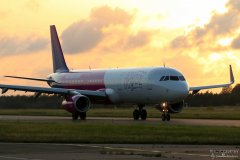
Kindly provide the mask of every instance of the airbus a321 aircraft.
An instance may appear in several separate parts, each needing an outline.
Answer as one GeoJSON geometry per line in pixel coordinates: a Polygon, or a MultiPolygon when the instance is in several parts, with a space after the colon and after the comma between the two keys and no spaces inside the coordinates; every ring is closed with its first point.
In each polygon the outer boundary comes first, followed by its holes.
{"type": "Polygon", "coordinates": [[[53,65],[53,74],[48,75],[46,79],[42,78],[35,78],[12,76],[4,76],[6,77],[48,82],[49,87],[23,86],[13,85],[8,85],[0,84],[3,94],[10,90],[17,90],[29,92],[35,92],[36,97],[40,96],[42,93],[49,94],[56,94],[64,97],[63,106],[67,111],[72,113],[72,119],[75,120],[79,118],[83,120],[86,119],[86,113],[90,108],[91,103],[98,104],[135,104],[139,107],[133,111],[133,118],[136,120],[140,119],[146,120],[147,116],[147,112],[144,108],[145,105],[156,105],[159,110],[163,112],[162,117],[163,122],[164,120],[170,121],[170,113],[180,113],[184,105],[183,101],[191,91],[194,94],[203,89],[227,87],[234,83],[234,78],[230,64],[230,83],[224,84],[203,86],[189,87],[187,82],[181,72],[175,69],[167,67],[128,68],[124,69],[105,69],[70,71],[65,62],[64,56],[61,48],[57,32],[55,27],[53,24],[50,28],[52,53],[53,65]]]}

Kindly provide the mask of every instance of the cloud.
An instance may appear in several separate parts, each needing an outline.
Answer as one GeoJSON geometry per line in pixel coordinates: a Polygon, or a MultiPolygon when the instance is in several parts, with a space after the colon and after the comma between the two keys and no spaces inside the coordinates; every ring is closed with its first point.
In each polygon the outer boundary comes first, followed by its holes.
{"type": "Polygon", "coordinates": [[[21,39],[17,37],[2,37],[4,38],[0,38],[0,55],[10,55],[26,53],[35,52],[39,51],[46,48],[48,44],[49,41],[47,39],[41,38],[31,38],[21,39]]]}
{"type": "Polygon", "coordinates": [[[238,0],[229,0],[229,3],[228,1],[227,6],[230,6],[228,7],[239,11],[240,11],[240,4],[238,0]]]}
{"type": "Polygon", "coordinates": [[[136,48],[146,45],[148,43],[150,39],[151,33],[142,31],[140,32],[139,32],[135,35],[130,35],[127,39],[127,41],[125,45],[125,48],[132,49],[132,48],[136,48]]]}
{"type": "Polygon", "coordinates": [[[98,45],[98,44],[104,37],[103,29],[108,27],[118,25],[127,26],[131,23],[132,16],[130,15],[125,11],[119,8],[117,8],[113,9],[106,6],[104,6],[99,8],[93,9],[88,20],[82,20],[76,23],[71,24],[71,25],[64,30],[61,36],[63,48],[67,53],[74,54],[87,51],[90,50],[98,45]]]}
{"type": "Polygon", "coordinates": [[[172,67],[176,68],[181,71],[185,71],[184,72],[183,74],[188,78],[189,77],[191,77],[192,80],[193,79],[201,78],[203,71],[201,70],[202,66],[197,61],[196,63],[195,59],[188,56],[180,55],[178,55],[176,59],[176,57],[173,57],[165,59],[166,66],[172,67]],[[193,71],[188,69],[190,68],[194,68],[194,72],[191,72],[193,71]]]}
{"type": "Polygon", "coordinates": [[[31,11],[36,12],[38,12],[41,7],[40,1],[34,0],[29,0],[25,3],[25,7],[31,11]]]}
{"type": "Polygon", "coordinates": [[[124,10],[120,8],[111,8],[107,6],[102,7],[93,9],[90,14],[89,19],[80,21],[72,24],[64,30],[61,36],[63,49],[66,53],[75,54],[85,52],[98,48],[97,52],[119,53],[120,52],[127,49],[129,50],[139,48],[144,46],[148,44],[151,40],[153,33],[152,31],[143,30],[137,31],[132,31],[131,26],[134,22],[134,16],[130,14],[124,10]]]}
{"type": "Polygon", "coordinates": [[[202,77],[209,77],[204,79],[205,82],[210,84],[212,83],[216,83],[214,77],[218,77],[219,81],[225,81],[226,69],[226,62],[233,65],[239,59],[239,55],[234,52],[235,49],[240,49],[240,38],[239,34],[240,18],[240,1],[234,0],[230,0],[225,4],[226,11],[223,13],[212,12],[212,15],[209,21],[205,25],[196,27],[184,33],[174,37],[172,39],[164,48],[167,52],[164,52],[173,55],[169,58],[165,58],[167,59],[166,63],[171,65],[184,71],[187,77],[191,77],[194,81],[194,83],[198,85],[202,83],[202,77]],[[188,68],[191,67],[191,70],[188,68]]]}
{"type": "Polygon", "coordinates": [[[240,24],[239,19],[240,21],[240,14],[239,16],[240,11],[238,8],[240,5],[240,1],[232,0],[230,0],[226,5],[227,10],[228,11],[222,14],[217,13],[213,13],[213,14],[209,23],[207,24],[202,28],[197,28],[196,32],[201,32],[203,33],[202,36],[197,36],[194,38],[200,38],[208,34],[211,34],[211,36],[224,36],[234,33],[237,28],[238,30],[238,28],[240,24]]]}
{"type": "Polygon", "coordinates": [[[77,23],[75,23],[73,24],[63,31],[62,36],[61,34],[62,41],[62,45],[65,52],[73,54],[75,53],[82,52],[89,50],[94,47],[99,43],[103,36],[102,31],[101,33],[101,28],[97,27],[94,24],[94,23],[86,21],[81,21],[77,23]]]}
{"type": "Polygon", "coordinates": [[[240,36],[239,36],[233,40],[231,44],[231,47],[234,49],[240,49],[240,36]]]}
{"type": "Polygon", "coordinates": [[[174,49],[179,48],[184,48],[188,47],[188,45],[187,38],[184,36],[178,36],[180,37],[176,37],[175,40],[174,38],[170,44],[170,48],[174,49]]]}
{"type": "Polygon", "coordinates": [[[217,42],[219,41],[219,40],[231,37],[235,34],[237,34],[237,30],[239,29],[240,23],[240,1],[232,0],[230,0],[226,5],[227,10],[226,12],[221,14],[219,13],[214,12],[209,22],[203,26],[202,27],[198,27],[194,29],[185,35],[181,35],[173,39],[168,47],[175,50],[176,49],[194,49],[198,51],[199,52],[207,54],[210,52],[217,51],[222,52],[220,51],[225,51],[231,49],[231,47],[236,47],[236,41],[233,45],[223,46],[217,42]]]}
{"type": "Polygon", "coordinates": [[[90,16],[91,21],[93,21],[97,23],[98,24],[103,27],[104,26],[120,24],[126,26],[130,25],[132,21],[133,18],[132,15],[131,15],[124,10],[120,8],[116,7],[117,8],[113,9],[107,6],[103,6],[103,7],[93,9],[90,16]]]}

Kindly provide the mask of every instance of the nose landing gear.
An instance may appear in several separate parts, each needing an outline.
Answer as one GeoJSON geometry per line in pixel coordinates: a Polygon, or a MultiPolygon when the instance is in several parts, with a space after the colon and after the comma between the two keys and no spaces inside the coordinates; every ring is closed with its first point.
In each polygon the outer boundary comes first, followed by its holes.
{"type": "Polygon", "coordinates": [[[170,114],[168,112],[164,112],[162,115],[162,121],[170,121],[170,114]]]}
{"type": "Polygon", "coordinates": [[[168,104],[166,103],[162,103],[161,108],[163,113],[162,116],[162,121],[170,121],[170,114],[168,112],[168,106],[167,108],[168,104]]]}

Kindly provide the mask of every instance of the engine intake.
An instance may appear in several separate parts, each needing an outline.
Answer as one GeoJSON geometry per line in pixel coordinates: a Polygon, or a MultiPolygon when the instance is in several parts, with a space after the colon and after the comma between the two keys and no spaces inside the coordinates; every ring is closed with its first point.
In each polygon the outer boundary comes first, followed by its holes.
{"type": "Polygon", "coordinates": [[[77,111],[80,112],[87,112],[90,108],[90,102],[89,98],[83,95],[77,95],[70,97],[66,99],[62,102],[63,107],[68,111],[72,113],[77,111]]]}
{"type": "Polygon", "coordinates": [[[169,104],[169,112],[172,113],[177,113],[181,112],[182,108],[183,110],[184,102],[178,102],[180,103],[169,104]]]}

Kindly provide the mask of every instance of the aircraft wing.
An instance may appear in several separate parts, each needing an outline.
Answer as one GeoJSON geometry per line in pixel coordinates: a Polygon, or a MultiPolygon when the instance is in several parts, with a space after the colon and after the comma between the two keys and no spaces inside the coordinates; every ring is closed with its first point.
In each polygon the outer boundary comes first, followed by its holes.
{"type": "Polygon", "coordinates": [[[190,91],[194,92],[192,93],[195,94],[201,90],[206,89],[221,88],[227,87],[234,83],[235,79],[234,81],[234,76],[233,74],[231,65],[229,66],[230,70],[230,83],[224,84],[212,85],[202,86],[190,87],[189,90],[190,91]]]}
{"type": "Polygon", "coordinates": [[[28,86],[10,85],[0,84],[0,88],[2,89],[2,94],[6,93],[9,90],[15,90],[30,92],[35,92],[37,98],[40,94],[44,93],[49,94],[69,95],[74,95],[81,94],[86,96],[101,97],[106,97],[106,95],[104,91],[99,91],[81,90],[72,89],[56,88],[38,87],[32,86],[28,86]]]}

